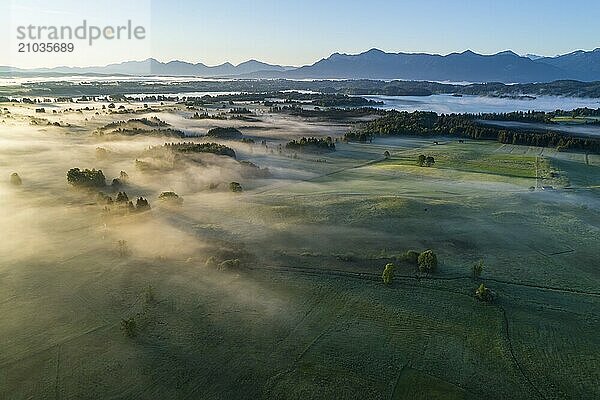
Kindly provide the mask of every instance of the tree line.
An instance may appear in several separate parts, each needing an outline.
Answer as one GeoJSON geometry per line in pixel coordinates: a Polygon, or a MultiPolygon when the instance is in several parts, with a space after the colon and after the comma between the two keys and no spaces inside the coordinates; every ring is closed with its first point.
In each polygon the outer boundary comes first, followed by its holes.
{"type": "Polygon", "coordinates": [[[546,147],[554,147],[560,150],[579,150],[600,153],[600,139],[593,138],[575,137],[563,132],[529,129],[491,126],[478,123],[478,119],[481,119],[481,114],[438,114],[434,112],[415,111],[410,112],[389,111],[386,115],[376,120],[359,125],[345,134],[345,140],[367,142],[375,136],[400,136],[404,135],[427,136],[445,135],[482,140],[495,140],[501,143],[520,145],[546,147]]]}

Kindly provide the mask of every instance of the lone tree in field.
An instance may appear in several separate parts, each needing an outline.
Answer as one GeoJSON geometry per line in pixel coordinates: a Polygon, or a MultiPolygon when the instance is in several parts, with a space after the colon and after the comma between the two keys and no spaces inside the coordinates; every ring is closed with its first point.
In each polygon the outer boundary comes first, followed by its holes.
{"type": "Polygon", "coordinates": [[[20,186],[22,183],[22,181],[19,175],[15,172],[10,175],[10,183],[15,186],[20,186]]]}
{"type": "Polygon", "coordinates": [[[426,160],[426,156],[421,154],[421,155],[418,156],[417,163],[420,167],[423,167],[425,164],[426,160]]]}
{"type": "Polygon", "coordinates": [[[482,260],[478,260],[472,267],[472,276],[474,280],[479,279],[483,271],[484,267],[484,261],[482,260]]]}
{"type": "Polygon", "coordinates": [[[428,274],[434,272],[438,266],[438,262],[436,254],[431,250],[427,250],[423,252],[418,256],[418,265],[419,271],[424,272],[428,274]]]}
{"type": "Polygon", "coordinates": [[[118,248],[120,257],[124,257],[128,255],[129,253],[129,249],[127,243],[127,241],[123,240],[119,240],[118,243],[118,248]]]}
{"type": "Polygon", "coordinates": [[[118,203],[126,203],[130,200],[125,192],[118,192],[118,193],[115,200],[118,203]]]}
{"type": "Polygon", "coordinates": [[[150,207],[149,203],[146,198],[140,197],[136,200],[136,204],[135,209],[137,212],[142,212],[150,210],[151,207],[150,207]]]}
{"type": "Polygon", "coordinates": [[[476,290],[475,293],[475,298],[480,301],[486,302],[490,302],[492,301],[494,297],[494,293],[482,283],[476,290]]]}
{"type": "Polygon", "coordinates": [[[156,297],[154,288],[152,285],[148,285],[144,290],[144,294],[143,292],[145,304],[150,305],[152,305],[156,303],[156,297]]]}
{"type": "Polygon", "coordinates": [[[395,265],[391,263],[389,263],[385,265],[382,277],[384,284],[389,285],[393,282],[394,276],[395,265]]]}
{"type": "Polygon", "coordinates": [[[434,157],[430,156],[427,156],[425,160],[425,164],[428,168],[429,167],[435,164],[435,160],[434,157]]]}

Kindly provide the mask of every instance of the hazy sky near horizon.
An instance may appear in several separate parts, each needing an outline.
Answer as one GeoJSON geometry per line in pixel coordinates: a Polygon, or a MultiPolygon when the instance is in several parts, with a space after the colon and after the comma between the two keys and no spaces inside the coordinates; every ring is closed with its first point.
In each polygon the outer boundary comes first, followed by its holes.
{"type": "Polygon", "coordinates": [[[521,54],[529,53],[554,55],[580,49],[590,50],[600,46],[598,22],[600,18],[600,2],[592,0],[542,0],[538,1],[508,0],[371,0],[367,1],[301,0],[223,0],[217,1],[109,0],[95,1],[57,0],[5,0],[0,3],[0,34],[10,38],[0,42],[0,65],[31,67],[66,65],[99,65],[133,59],[152,57],[164,61],[176,59],[213,65],[228,61],[234,64],[251,59],[286,65],[310,64],[335,52],[356,53],[375,48],[393,52],[422,52],[444,54],[470,49],[480,53],[489,54],[509,49],[521,54]],[[28,23],[53,25],[81,23],[83,19],[99,25],[119,25],[129,19],[146,27],[148,37],[143,43],[128,41],[100,43],[78,55],[16,55],[16,26],[28,23]]]}

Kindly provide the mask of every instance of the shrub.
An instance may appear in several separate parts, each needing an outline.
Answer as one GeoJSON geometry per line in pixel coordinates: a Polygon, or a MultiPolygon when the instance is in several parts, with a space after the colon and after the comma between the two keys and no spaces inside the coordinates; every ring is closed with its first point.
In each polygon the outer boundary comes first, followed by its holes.
{"type": "Polygon", "coordinates": [[[437,267],[438,263],[437,257],[435,253],[431,250],[427,250],[423,252],[418,256],[418,267],[421,272],[429,273],[434,272],[437,267]]]}

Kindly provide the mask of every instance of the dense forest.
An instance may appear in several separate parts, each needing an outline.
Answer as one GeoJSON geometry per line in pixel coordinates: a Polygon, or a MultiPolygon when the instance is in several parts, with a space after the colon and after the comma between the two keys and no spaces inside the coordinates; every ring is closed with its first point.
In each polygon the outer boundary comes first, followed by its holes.
{"type": "Polygon", "coordinates": [[[179,143],[165,143],[164,148],[175,152],[184,153],[210,153],[218,155],[228,156],[235,159],[236,155],[235,151],[231,148],[227,146],[216,143],[202,143],[184,142],[179,143]]]}
{"type": "Polygon", "coordinates": [[[307,137],[303,137],[298,140],[293,140],[287,143],[285,147],[289,150],[294,150],[308,152],[328,152],[335,151],[335,144],[331,137],[323,138],[307,137]]]}
{"type": "MultiPolygon", "coordinates": [[[[345,134],[345,139],[352,141],[369,141],[375,136],[413,135],[424,136],[447,135],[465,138],[488,140],[496,140],[502,143],[547,147],[554,147],[560,150],[584,150],[600,154],[600,139],[575,137],[563,132],[490,126],[477,123],[486,115],[478,114],[439,114],[432,112],[406,112],[390,111],[383,117],[376,120],[359,125],[345,134]]],[[[510,118],[511,114],[504,114],[504,118],[510,118]]],[[[502,118],[502,114],[493,114],[497,117],[502,118]]]]}

